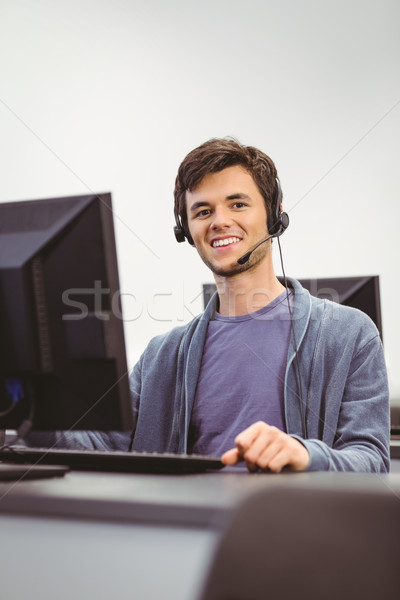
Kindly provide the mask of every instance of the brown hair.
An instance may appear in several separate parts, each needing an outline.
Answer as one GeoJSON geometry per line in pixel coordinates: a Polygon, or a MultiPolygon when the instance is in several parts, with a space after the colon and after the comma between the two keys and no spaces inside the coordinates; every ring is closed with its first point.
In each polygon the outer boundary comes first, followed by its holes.
{"type": "Polygon", "coordinates": [[[174,195],[175,203],[175,214],[177,221],[179,216],[185,233],[191,242],[187,223],[186,200],[186,191],[191,191],[201,182],[206,175],[219,172],[228,167],[239,165],[248,171],[257,185],[265,203],[268,220],[268,229],[272,228],[277,208],[273,204],[276,185],[277,171],[272,159],[255,147],[242,145],[236,140],[232,138],[213,138],[191,151],[185,158],[179,167],[175,183],[174,195]]]}

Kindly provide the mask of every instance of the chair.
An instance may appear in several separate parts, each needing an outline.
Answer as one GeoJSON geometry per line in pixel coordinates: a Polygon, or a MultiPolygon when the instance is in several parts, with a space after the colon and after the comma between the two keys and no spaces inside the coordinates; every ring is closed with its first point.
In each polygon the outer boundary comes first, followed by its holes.
{"type": "Polygon", "coordinates": [[[383,485],[374,489],[309,489],[292,486],[270,487],[250,497],[235,511],[218,547],[205,584],[200,596],[201,600],[303,600],[379,600],[399,597],[400,581],[400,497],[383,485]]]}

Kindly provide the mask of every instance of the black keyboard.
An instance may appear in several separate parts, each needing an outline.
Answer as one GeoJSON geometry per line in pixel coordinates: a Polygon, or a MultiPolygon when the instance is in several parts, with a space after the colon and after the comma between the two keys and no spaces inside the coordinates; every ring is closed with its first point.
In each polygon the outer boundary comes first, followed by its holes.
{"type": "Polygon", "coordinates": [[[65,465],[74,470],[113,472],[160,474],[177,474],[194,473],[220,469],[224,466],[218,457],[190,454],[157,453],[89,450],[77,450],[53,448],[49,449],[43,448],[13,447],[9,449],[0,450],[0,461],[11,463],[37,465],[65,465]]]}

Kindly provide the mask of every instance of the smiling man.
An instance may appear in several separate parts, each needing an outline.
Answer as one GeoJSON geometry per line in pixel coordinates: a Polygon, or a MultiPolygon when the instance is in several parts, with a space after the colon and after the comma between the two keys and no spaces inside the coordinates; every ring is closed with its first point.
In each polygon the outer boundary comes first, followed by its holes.
{"type": "Polygon", "coordinates": [[[131,446],[133,450],[220,455],[226,465],[246,465],[250,471],[261,470],[279,472],[284,468],[295,470],[327,470],[384,472],[389,469],[389,399],[386,370],[381,342],[376,327],[366,315],[357,310],[312,297],[295,279],[278,280],[274,272],[272,257],[272,238],[280,236],[288,226],[288,217],[282,210],[282,195],[275,165],[269,157],[254,147],[244,146],[232,139],[212,139],[190,152],[179,167],[175,185],[175,235],[178,242],[189,241],[215,277],[217,292],[201,315],[186,325],[152,339],[131,375],[132,398],[136,421],[131,446]]]}
{"type": "Polygon", "coordinates": [[[142,436],[143,378],[161,376],[160,364],[167,390],[156,403],[163,426],[150,443],[154,446],[163,437],[164,441],[157,449],[221,455],[227,466],[242,462],[251,470],[263,469],[278,472],[287,467],[296,470],[329,470],[386,471],[389,467],[389,405],[386,372],[380,339],[374,324],[361,312],[311,297],[294,279],[279,281],[274,272],[272,256],[272,238],[282,234],[289,222],[282,210],[280,185],[273,161],[258,149],[242,145],[231,139],[213,139],[190,152],[179,168],[175,186],[175,234],[178,241],[188,240],[215,277],[217,292],[202,315],[186,326],[154,340],[144,354],[132,380],[139,412],[134,447],[140,448],[145,441],[142,436]]]}
{"type": "MultiPolygon", "coordinates": [[[[236,449],[224,453],[223,461],[231,465],[243,458],[251,471],[259,467],[278,471],[289,465],[295,469],[304,469],[309,461],[309,455],[303,444],[284,433],[283,402],[284,367],[289,343],[290,317],[285,288],[274,275],[270,242],[260,245],[244,264],[239,264],[238,259],[268,235],[266,204],[252,174],[240,163],[207,175],[194,187],[186,191],[183,216],[190,234],[190,239],[204,262],[213,272],[217,286],[219,302],[218,312],[208,329],[189,433],[189,449],[197,453],[221,454],[236,440],[236,449]],[[233,350],[236,360],[232,361],[226,355],[233,350]],[[265,343],[270,335],[275,341],[274,345],[265,343]],[[260,337],[260,326],[263,321],[264,332],[260,337]],[[236,438],[246,424],[249,428],[236,438]],[[241,368],[246,374],[243,378],[241,368]]],[[[276,186],[274,169],[271,164],[272,187],[270,207],[276,186]]]]}
{"type": "Polygon", "coordinates": [[[282,210],[282,195],[275,165],[269,157],[256,148],[242,145],[231,139],[212,139],[190,152],[179,167],[175,185],[175,234],[177,241],[190,243],[213,274],[218,290],[202,314],[187,324],[151,340],[130,376],[135,426],[129,441],[126,434],[90,432],[58,434],[50,442],[59,446],[73,446],[157,452],[192,453],[221,456],[226,465],[277,472],[283,469],[382,472],[389,471],[389,399],[386,370],[381,341],[376,327],[363,312],[313,297],[293,278],[278,279],[273,271],[272,238],[281,236],[288,224],[288,217],[282,210]]]}

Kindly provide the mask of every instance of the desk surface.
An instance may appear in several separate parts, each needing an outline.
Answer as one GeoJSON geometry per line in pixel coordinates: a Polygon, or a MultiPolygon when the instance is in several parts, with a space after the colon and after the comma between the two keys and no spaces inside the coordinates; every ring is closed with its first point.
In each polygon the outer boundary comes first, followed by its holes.
{"type": "Polygon", "coordinates": [[[160,598],[164,600],[196,600],[212,559],[221,530],[232,512],[245,497],[265,488],[285,487],[296,502],[295,491],[301,487],[324,488],[346,492],[365,489],[392,490],[400,499],[400,469],[395,468],[393,473],[386,475],[343,473],[299,473],[275,475],[223,472],[181,476],[71,472],[63,478],[21,481],[17,483],[0,483],[0,528],[3,542],[0,547],[1,583],[1,597],[22,600],[28,597],[34,600],[69,600],[74,597],[102,600],[117,597],[121,600],[160,598]]]}
{"type": "Polygon", "coordinates": [[[400,461],[393,461],[393,473],[387,474],[332,473],[320,472],[316,473],[250,474],[243,472],[222,471],[191,475],[156,475],[71,472],[60,478],[0,483],[0,513],[20,515],[66,517],[137,523],[148,523],[197,527],[217,527],[226,516],[247,496],[260,489],[286,486],[291,488],[306,486],[348,490],[365,487],[385,490],[389,488],[400,495],[400,461]]]}

